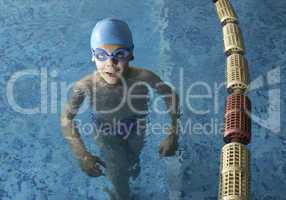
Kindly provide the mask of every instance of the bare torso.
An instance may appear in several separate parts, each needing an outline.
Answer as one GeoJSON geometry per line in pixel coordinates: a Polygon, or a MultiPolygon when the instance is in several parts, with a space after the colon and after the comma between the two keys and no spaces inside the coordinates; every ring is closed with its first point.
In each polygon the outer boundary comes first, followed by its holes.
{"type": "Polygon", "coordinates": [[[89,90],[90,102],[93,111],[99,119],[106,121],[123,119],[128,118],[135,115],[146,115],[148,112],[148,102],[149,98],[148,93],[148,82],[145,81],[149,79],[146,77],[147,73],[144,73],[144,69],[138,69],[130,66],[128,72],[121,83],[116,85],[110,85],[105,82],[100,76],[97,72],[91,74],[80,80],[89,90]]]}

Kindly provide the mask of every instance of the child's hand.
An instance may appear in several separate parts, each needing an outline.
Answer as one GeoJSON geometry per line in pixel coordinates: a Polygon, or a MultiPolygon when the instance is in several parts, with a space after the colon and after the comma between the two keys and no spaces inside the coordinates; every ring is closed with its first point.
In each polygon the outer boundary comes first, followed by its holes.
{"type": "Polygon", "coordinates": [[[177,137],[176,133],[172,132],[172,130],[175,131],[175,130],[171,129],[167,131],[171,132],[171,134],[166,137],[168,138],[163,139],[160,144],[160,148],[159,153],[161,157],[166,156],[174,156],[176,152],[178,146],[177,137]]]}
{"type": "Polygon", "coordinates": [[[80,166],[83,171],[88,175],[94,177],[98,177],[102,175],[104,175],[101,169],[101,166],[105,168],[106,166],[106,165],[99,157],[91,155],[92,154],[88,153],[82,158],[84,159],[80,159],[80,166]]]}

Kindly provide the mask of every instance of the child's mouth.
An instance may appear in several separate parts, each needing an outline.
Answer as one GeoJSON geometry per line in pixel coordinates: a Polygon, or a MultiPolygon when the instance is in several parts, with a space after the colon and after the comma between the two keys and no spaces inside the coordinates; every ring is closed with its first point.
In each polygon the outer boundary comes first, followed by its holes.
{"type": "Polygon", "coordinates": [[[113,78],[117,77],[116,76],[116,74],[114,73],[106,72],[107,75],[113,78]]]}

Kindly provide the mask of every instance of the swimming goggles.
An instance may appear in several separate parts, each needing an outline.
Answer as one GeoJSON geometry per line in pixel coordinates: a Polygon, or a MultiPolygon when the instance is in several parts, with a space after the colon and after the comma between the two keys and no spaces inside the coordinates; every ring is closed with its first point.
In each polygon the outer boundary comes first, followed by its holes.
{"type": "Polygon", "coordinates": [[[131,53],[129,49],[127,48],[119,48],[115,50],[110,54],[103,49],[99,48],[95,48],[97,49],[92,49],[92,53],[95,58],[100,61],[105,61],[109,59],[114,59],[118,61],[127,61],[130,57],[131,53]]]}

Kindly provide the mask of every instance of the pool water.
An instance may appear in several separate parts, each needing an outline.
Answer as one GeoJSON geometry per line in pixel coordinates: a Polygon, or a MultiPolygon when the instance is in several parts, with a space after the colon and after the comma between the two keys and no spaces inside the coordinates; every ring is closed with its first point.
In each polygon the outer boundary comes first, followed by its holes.
{"type": "MultiPolygon", "coordinates": [[[[61,133],[59,121],[60,112],[66,99],[65,95],[69,85],[95,69],[90,57],[89,39],[92,28],[98,20],[107,17],[115,17],[126,21],[132,30],[135,44],[135,60],[130,64],[151,70],[176,88],[181,98],[183,131],[177,155],[171,158],[160,158],[158,152],[159,142],[164,136],[160,134],[153,134],[150,129],[146,144],[141,154],[141,173],[137,179],[130,182],[132,190],[138,200],[148,199],[177,200],[217,200],[220,150],[223,144],[221,130],[225,99],[227,95],[224,87],[220,87],[225,77],[225,58],[223,52],[222,32],[212,1],[197,1],[147,0],[143,1],[89,0],[78,1],[68,0],[55,1],[37,0],[24,1],[16,0],[0,0],[0,81],[1,87],[0,114],[0,200],[60,200],[64,199],[77,200],[103,200],[108,199],[102,188],[110,187],[110,183],[105,177],[91,178],[85,175],[80,169],[61,133]],[[191,99],[190,94],[206,96],[191,99]],[[205,130],[198,130],[198,125],[204,125],[205,130]],[[12,79],[19,78],[14,84],[12,79]]],[[[268,120],[269,126],[265,127],[258,121],[253,121],[252,132],[252,142],[248,147],[251,152],[251,168],[252,182],[251,195],[253,200],[285,200],[286,170],[286,145],[284,108],[286,100],[281,92],[285,85],[286,4],[284,0],[252,0],[231,1],[237,13],[243,34],[251,79],[257,87],[249,92],[255,116],[263,121],[268,120]]],[[[167,114],[159,114],[152,110],[149,117],[151,122],[168,123],[169,119],[167,114]]],[[[82,135],[88,149],[96,155],[98,151],[90,134],[82,135]]],[[[90,119],[87,111],[79,115],[85,122],[90,119]]],[[[160,102],[157,107],[164,110],[164,104],[160,102]]]]}

